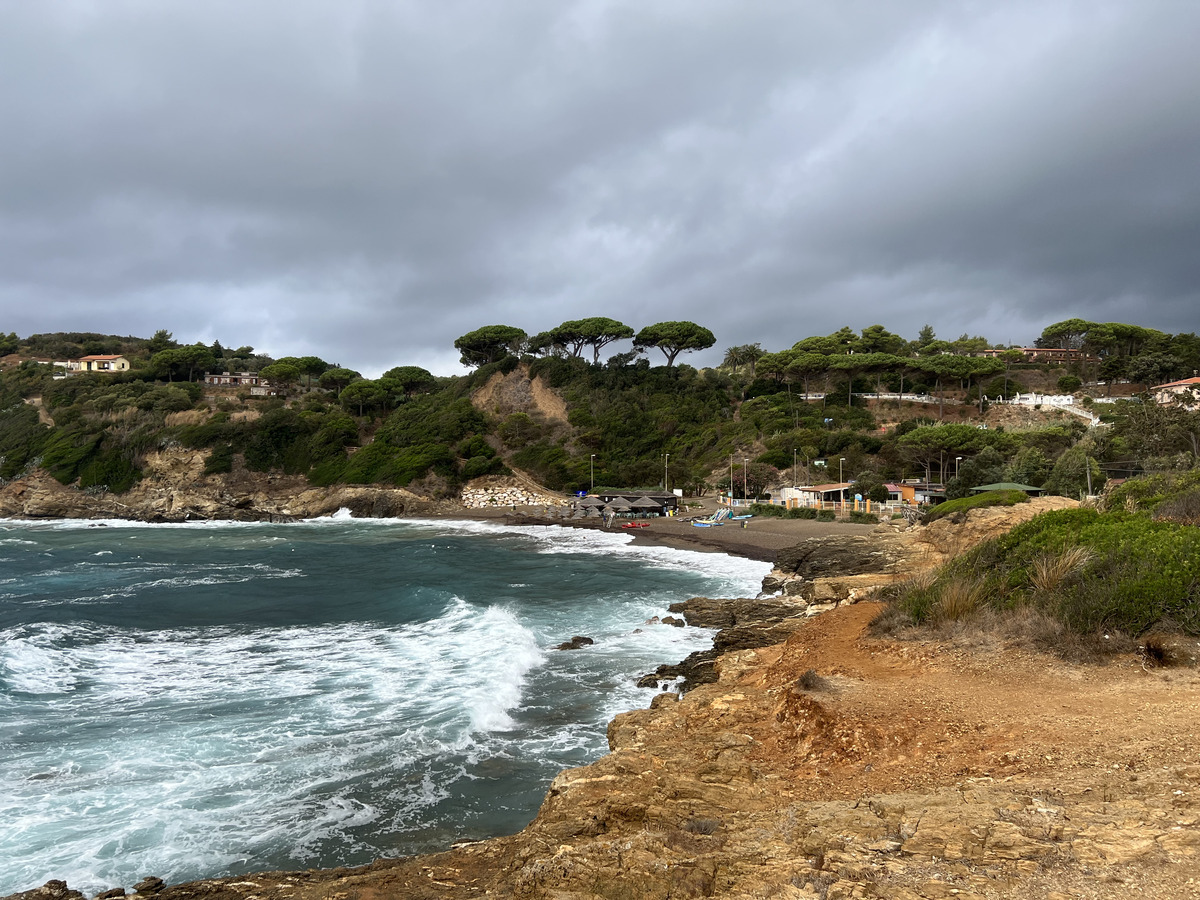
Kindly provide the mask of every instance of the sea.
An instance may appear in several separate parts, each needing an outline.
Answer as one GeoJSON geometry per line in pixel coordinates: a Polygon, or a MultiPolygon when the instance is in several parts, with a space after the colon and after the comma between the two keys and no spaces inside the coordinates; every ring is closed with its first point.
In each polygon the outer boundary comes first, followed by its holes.
{"type": "Polygon", "coordinates": [[[343,514],[299,523],[198,523],[175,525],[82,521],[35,523],[0,520],[0,895],[27,890],[56,877],[89,894],[156,875],[170,883],[256,871],[356,865],[380,858],[445,849],[455,841],[515,833],[532,820],[554,775],[607,753],[605,726],[616,713],[647,705],[654,692],[634,685],[637,676],[711,645],[711,632],[654,623],[672,602],[692,596],[754,596],[769,565],[728,556],[631,544],[630,535],[555,527],[513,527],[470,521],[357,520],[343,514]],[[596,642],[573,652],[554,649],[577,634],[596,642]]]}

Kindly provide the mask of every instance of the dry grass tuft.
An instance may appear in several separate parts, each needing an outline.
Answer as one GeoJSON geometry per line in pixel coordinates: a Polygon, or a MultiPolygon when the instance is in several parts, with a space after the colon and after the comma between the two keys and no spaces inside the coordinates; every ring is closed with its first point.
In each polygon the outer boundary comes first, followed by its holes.
{"type": "Polygon", "coordinates": [[[1030,582],[1037,591],[1043,593],[1052,593],[1085,568],[1095,556],[1087,547],[1073,546],[1057,554],[1046,553],[1039,556],[1032,561],[1029,574],[1030,582]]]}
{"type": "Polygon", "coordinates": [[[805,691],[819,691],[829,688],[829,683],[813,669],[809,669],[800,676],[796,683],[796,687],[805,691]]]}
{"type": "Polygon", "coordinates": [[[932,611],[932,621],[938,624],[953,621],[959,621],[972,615],[984,604],[984,586],[982,581],[972,577],[960,575],[952,578],[943,585],[932,611]]]}
{"type": "Polygon", "coordinates": [[[166,426],[189,425],[197,425],[202,424],[208,420],[212,414],[210,410],[206,409],[190,409],[166,414],[165,421],[166,426]]]}

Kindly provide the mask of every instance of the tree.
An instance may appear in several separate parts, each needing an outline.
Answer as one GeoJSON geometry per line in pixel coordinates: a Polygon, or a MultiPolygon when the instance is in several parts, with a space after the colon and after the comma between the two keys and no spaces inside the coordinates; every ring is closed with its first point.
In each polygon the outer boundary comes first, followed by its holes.
{"type": "Polygon", "coordinates": [[[1073,447],[1063,452],[1055,463],[1043,486],[1048,493],[1081,498],[1090,490],[1097,493],[1103,484],[1104,477],[1096,461],[1088,456],[1081,447],[1073,447]]]}
{"type": "Polygon", "coordinates": [[[634,337],[633,329],[616,320],[605,317],[592,317],[584,319],[565,322],[549,333],[552,345],[559,345],[570,348],[571,356],[580,357],[583,346],[591,346],[593,350],[593,363],[599,365],[599,358],[602,348],[616,341],[634,337]]]}
{"type": "Polygon", "coordinates": [[[286,392],[291,386],[299,383],[302,373],[298,366],[285,361],[279,361],[261,369],[259,374],[262,378],[266,379],[274,386],[286,392]]]}
{"type": "Polygon", "coordinates": [[[386,380],[396,382],[400,391],[407,396],[412,396],[418,393],[427,393],[437,386],[436,378],[428,371],[418,366],[399,366],[389,370],[382,375],[380,381],[386,380]]]}
{"type": "Polygon", "coordinates": [[[747,366],[749,370],[749,379],[754,379],[759,361],[771,354],[767,354],[762,348],[761,344],[757,343],[735,346],[727,349],[721,366],[737,372],[743,366],[747,366]]]}
{"type": "Polygon", "coordinates": [[[340,367],[334,367],[327,370],[321,374],[318,380],[319,386],[334,393],[339,393],[352,382],[363,377],[356,371],[340,367]]]}
{"type": "Polygon", "coordinates": [[[462,365],[470,367],[476,367],[499,361],[506,356],[519,353],[527,337],[526,332],[514,326],[498,325],[490,325],[475,330],[459,337],[454,343],[454,348],[460,351],[462,365]]]}
{"type": "Polygon", "coordinates": [[[830,371],[830,357],[819,353],[807,352],[790,352],[785,371],[785,377],[803,383],[804,388],[805,402],[809,399],[811,378],[830,371]]]}
{"type": "Polygon", "coordinates": [[[204,372],[216,365],[211,349],[201,344],[166,349],[155,354],[150,361],[150,369],[156,377],[165,376],[170,382],[177,376],[181,377],[186,371],[188,382],[192,381],[197,371],[204,372]]]}
{"type": "Polygon", "coordinates": [[[919,348],[923,348],[934,341],[936,337],[934,330],[930,324],[925,324],[920,331],[916,343],[919,348]]]}
{"type": "Polygon", "coordinates": [[[1086,335],[1090,329],[1096,327],[1097,323],[1077,318],[1073,318],[1047,326],[1035,342],[1035,347],[1044,348],[1082,349],[1086,335]]]}
{"type": "Polygon", "coordinates": [[[829,336],[811,336],[800,341],[793,345],[792,349],[799,352],[815,353],[827,356],[838,354],[840,350],[836,335],[829,336]]]}
{"type": "Polygon", "coordinates": [[[940,477],[944,478],[944,467],[947,460],[955,456],[978,452],[986,444],[988,433],[966,424],[947,424],[919,427],[901,436],[896,444],[906,458],[923,466],[928,481],[931,477],[931,471],[934,461],[938,461],[940,477]]]}
{"type": "Polygon", "coordinates": [[[371,380],[361,379],[346,386],[339,395],[338,399],[342,406],[348,410],[356,409],[360,417],[364,415],[367,409],[380,409],[386,404],[386,389],[376,382],[371,380]]]}
{"type": "Polygon", "coordinates": [[[11,332],[5,336],[0,336],[0,356],[4,356],[9,354],[14,353],[18,350],[20,343],[19,339],[15,332],[11,332]]]}
{"type": "Polygon", "coordinates": [[[147,349],[151,355],[158,353],[164,350],[173,349],[179,346],[174,340],[171,332],[165,329],[158,329],[147,344],[147,349]]]}
{"type": "Polygon", "coordinates": [[[526,352],[537,355],[557,356],[561,357],[567,355],[566,347],[561,341],[561,336],[556,328],[555,330],[541,332],[528,339],[525,345],[526,352]]]}
{"type": "Polygon", "coordinates": [[[1144,385],[1148,387],[1168,382],[1182,374],[1182,364],[1178,358],[1168,353],[1154,352],[1138,356],[1130,360],[1127,367],[1127,375],[1131,382],[1144,385]]]}
{"type": "Polygon", "coordinates": [[[862,336],[859,342],[859,352],[866,353],[878,353],[898,356],[905,353],[907,346],[907,341],[900,336],[888,331],[881,325],[876,324],[862,330],[862,336]]]}
{"type": "Polygon", "coordinates": [[[678,355],[683,352],[706,349],[714,345],[716,340],[712,332],[708,329],[688,321],[667,321],[644,327],[634,336],[634,348],[641,349],[656,347],[665,354],[667,367],[673,366],[678,355]]]}
{"type": "Polygon", "coordinates": [[[283,357],[275,362],[293,365],[305,379],[305,387],[311,390],[311,384],[313,376],[319,376],[332,366],[316,356],[306,356],[302,357],[283,357]]]}

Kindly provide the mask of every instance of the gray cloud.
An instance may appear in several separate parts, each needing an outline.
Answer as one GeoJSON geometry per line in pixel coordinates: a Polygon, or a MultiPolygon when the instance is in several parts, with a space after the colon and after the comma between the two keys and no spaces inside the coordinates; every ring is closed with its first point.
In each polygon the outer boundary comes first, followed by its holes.
{"type": "Polygon", "coordinates": [[[943,336],[981,333],[996,341],[1031,341],[1047,323],[1071,316],[1138,322],[1171,331],[1196,331],[1200,222],[1200,113],[1190,95],[1200,78],[1200,60],[1188,45],[1200,22],[1200,7],[1162,2],[1020,2],[1000,5],[756,2],[447,2],[430,5],[371,2],[164,3],[0,0],[0,306],[2,331],[90,330],[147,334],[166,326],[180,339],[249,343],[276,355],[311,352],[370,373],[405,362],[456,372],[455,336],[481,325],[504,321],[536,331],[582,315],[611,315],[635,326],[689,317],[714,329],[721,347],[756,340],[775,350],[805,335],[881,323],[910,337],[927,321],[943,336]]]}

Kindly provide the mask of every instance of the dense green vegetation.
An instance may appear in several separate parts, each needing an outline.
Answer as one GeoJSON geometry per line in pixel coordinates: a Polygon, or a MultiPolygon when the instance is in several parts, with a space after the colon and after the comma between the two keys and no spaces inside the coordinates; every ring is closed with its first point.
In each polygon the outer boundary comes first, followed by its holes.
{"type": "Polygon", "coordinates": [[[1200,453],[1200,413],[1129,399],[1102,406],[1107,428],[1089,429],[1082,419],[1066,416],[1016,428],[979,427],[990,400],[1022,390],[1053,391],[1080,381],[1089,394],[1102,398],[1113,386],[1094,384],[1097,374],[1173,377],[1200,367],[1200,338],[1123,325],[1070,321],[1046,328],[1037,344],[1083,350],[1087,355],[1065,365],[1029,361],[1018,349],[1004,349],[987,358],[966,355],[993,349],[982,336],[940,341],[928,325],[912,342],[879,326],[799,339],[790,349],[772,353],[753,343],[727,349],[722,366],[700,370],[679,361],[683,354],[714,345],[713,333],[693,322],[661,322],[636,329],[604,316],[567,321],[531,337],[513,325],[487,325],[454,342],[470,373],[442,379],[419,367],[400,365],[371,380],[344,366],[312,356],[271,359],[246,346],[182,344],[164,329],[148,339],[84,333],[3,337],[0,347],[23,360],[0,373],[0,478],[10,479],[40,464],[63,482],[120,492],[138,481],[146,454],[175,444],[209,451],[206,472],[275,471],[304,475],[314,483],[386,483],[447,495],[469,478],[520,468],[553,489],[576,490],[591,486],[680,487],[690,494],[720,489],[757,498],[784,484],[855,480],[858,493],[880,499],[886,481],[910,477],[945,483],[947,498],[965,498],[976,485],[1013,480],[1071,496],[1099,491],[1110,475],[1189,472],[1200,453]],[[471,400],[496,376],[532,379],[564,399],[566,420],[539,411],[471,400]],[[38,361],[97,353],[123,354],[132,363],[129,373],[52,378],[56,368],[38,361]],[[214,388],[201,384],[206,373],[245,371],[269,380],[277,396],[252,396],[248,387],[214,388]],[[633,347],[602,362],[601,355],[623,340],[633,347]],[[39,420],[38,399],[53,427],[39,420]]]}
{"type": "Polygon", "coordinates": [[[987,614],[1004,619],[1039,617],[1076,635],[1141,636],[1158,627],[1200,635],[1200,528],[1151,517],[1144,512],[1111,511],[1081,508],[1043,514],[951,562],[933,578],[916,580],[898,588],[891,610],[881,618],[881,625],[893,630],[904,624],[925,626],[969,622],[987,614]]]}

